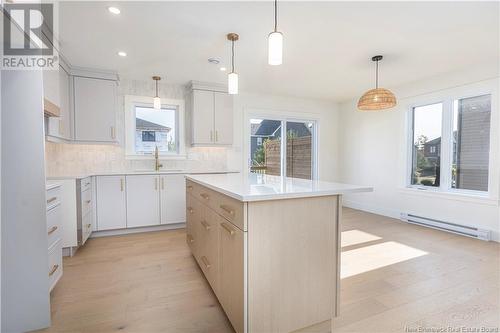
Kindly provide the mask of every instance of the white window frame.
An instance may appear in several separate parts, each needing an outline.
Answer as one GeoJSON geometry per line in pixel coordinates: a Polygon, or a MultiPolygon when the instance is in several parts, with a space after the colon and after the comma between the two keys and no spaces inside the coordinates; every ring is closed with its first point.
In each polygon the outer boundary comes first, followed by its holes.
{"type": "MultiPolygon", "coordinates": [[[[312,151],[311,155],[312,161],[311,171],[312,173],[311,177],[313,181],[318,179],[318,167],[319,163],[318,156],[319,119],[313,116],[309,117],[291,117],[284,115],[273,114],[252,112],[254,113],[248,113],[245,119],[246,124],[245,127],[245,140],[247,148],[244,157],[247,162],[245,169],[245,174],[250,174],[251,156],[250,158],[251,146],[251,138],[250,140],[251,126],[250,119],[263,119],[268,120],[281,121],[281,132],[286,134],[286,122],[314,122],[312,134],[312,151]]],[[[285,140],[281,140],[281,174],[285,176],[287,168],[286,161],[287,160],[286,151],[285,140]]]]}
{"type": "MultiPolygon", "coordinates": [[[[136,121],[135,106],[153,107],[152,97],[148,96],[142,96],[126,95],[124,99],[125,127],[125,141],[126,157],[127,159],[150,160],[154,159],[154,154],[144,153],[137,153],[135,150],[135,134],[136,130],[135,125],[136,121]]],[[[175,108],[177,111],[176,135],[178,148],[177,152],[160,152],[161,159],[186,159],[185,132],[185,104],[184,100],[176,99],[168,99],[162,98],[162,108],[175,108]]]]}
{"type": "Polygon", "coordinates": [[[408,126],[407,135],[407,147],[406,188],[416,190],[423,190],[429,193],[458,195],[479,198],[487,198],[496,201],[498,197],[498,174],[494,168],[497,155],[498,146],[494,139],[497,135],[498,131],[497,100],[498,97],[491,88],[483,87],[471,88],[473,87],[463,87],[452,92],[446,92],[438,93],[439,97],[431,96],[419,96],[414,102],[410,103],[407,112],[407,122],[408,126]],[[488,179],[488,191],[482,191],[452,188],[452,175],[453,147],[452,135],[453,131],[453,102],[457,100],[480,96],[489,94],[491,98],[490,141],[489,156],[488,179]],[[412,184],[413,165],[414,123],[413,112],[414,108],[438,103],[443,103],[442,116],[442,125],[440,177],[440,187],[412,184]]]}

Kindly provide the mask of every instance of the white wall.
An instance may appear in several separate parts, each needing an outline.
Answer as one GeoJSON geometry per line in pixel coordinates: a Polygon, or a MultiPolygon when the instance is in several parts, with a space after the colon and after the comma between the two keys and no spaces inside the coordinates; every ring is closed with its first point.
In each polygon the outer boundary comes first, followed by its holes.
{"type": "Polygon", "coordinates": [[[231,169],[237,169],[243,171],[248,171],[249,144],[250,133],[249,120],[252,115],[284,117],[295,118],[307,120],[316,120],[318,125],[318,179],[329,181],[334,181],[338,178],[339,172],[337,160],[338,152],[338,112],[336,103],[318,100],[293,98],[293,97],[278,96],[246,93],[242,93],[235,96],[234,105],[234,144],[232,149],[228,152],[228,167],[231,169]]]}
{"type": "Polygon", "coordinates": [[[347,206],[398,218],[401,212],[411,213],[423,216],[492,230],[494,239],[499,240],[500,213],[498,195],[500,186],[499,177],[500,166],[499,139],[500,124],[498,107],[499,103],[498,67],[494,65],[474,68],[395,88],[391,88],[398,98],[398,106],[394,109],[381,112],[359,112],[356,107],[357,99],[340,104],[340,142],[339,159],[341,163],[340,180],[344,182],[374,186],[374,192],[347,196],[344,201],[347,206]],[[490,196],[486,199],[472,198],[465,196],[438,194],[406,189],[408,112],[410,105],[435,98],[452,95],[466,95],[484,89],[492,91],[492,118],[490,158],[490,196]]]}

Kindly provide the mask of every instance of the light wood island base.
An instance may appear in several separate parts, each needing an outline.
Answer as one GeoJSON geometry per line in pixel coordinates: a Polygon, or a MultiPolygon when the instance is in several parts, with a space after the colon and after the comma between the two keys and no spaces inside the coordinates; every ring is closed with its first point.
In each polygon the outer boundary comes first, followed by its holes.
{"type": "Polygon", "coordinates": [[[339,274],[339,237],[338,224],[340,213],[340,195],[254,201],[240,201],[195,182],[187,180],[187,243],[234,328],[238,332],[291,332],[330,320],[336,314],[339,274]]]}

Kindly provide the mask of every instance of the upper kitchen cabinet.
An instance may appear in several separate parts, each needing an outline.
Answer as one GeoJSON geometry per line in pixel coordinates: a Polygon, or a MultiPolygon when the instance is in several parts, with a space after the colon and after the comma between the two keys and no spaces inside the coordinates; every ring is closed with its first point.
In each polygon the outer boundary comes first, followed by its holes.
{"type": "Polygon", "coordinates": [[[190,102],[191,106],[191,144],[195,146],[230,146],[233,142],[233,97],[225,92],[223,88],[217,86],[191,82],[192,93],[190,102]]]}
{"type": "MultiPolygon", "coordinates": [[[[49,117],[48,130],[48,135],[54,137],[67,140],[72,140],[72,120],[70,104],[70,76],[68,71],[65,67],[60,65],[59,71],[50,71],[57,73],[58,77],[57,87],[52,87],[50,80],[48,83],[49,94],[55,95],[59,95],[59,102],[58,106],[60,111],[59,117],[49,117]],[[58,94],[50,90],[58,88],[58,94]]],[[[44,81],[44,91],[45,89],[45,79],[44,81]]],[[[53,76],[51,72],[50,76],[53,76]]]]}
{"type": "Polygon", "coordinates": [[[60,100],[59,77],[59,70],[44,70],[42,74],[43,80],[44,107],[44,112],[46,116],[53,117],[60,117],[60,100]]]}
{"type": "Polygon", "coordinates": [[[73,82],[74,102],[74,126],[75,130],[74,137],[75,141],[114,143],[116,142],[116,91],[117,83],[113,80],[78,76],[74,76],[73,82]]]}

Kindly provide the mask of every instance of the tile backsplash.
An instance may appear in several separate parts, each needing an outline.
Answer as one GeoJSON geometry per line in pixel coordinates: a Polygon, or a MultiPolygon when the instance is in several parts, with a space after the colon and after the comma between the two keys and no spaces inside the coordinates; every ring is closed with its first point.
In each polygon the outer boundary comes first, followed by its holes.
{"type": "MultiPolygon", "coordinates": [[[[154,90],[153,81],[120,80],[118,91],[117,134],[120,144],[114,145],[55,143],[46,141],[45,151],[46,159],[46,173],[48,177],[68,176],[102,172],[118,172],[154,170],[154,160],[141,160],[127,159],[125,155],[124,140],[124,95],[150,96],[154,90]]],[[[227,148],[192,147],[188,146],[186,150],[187,158],[180,160],[167,159],[161,161],[164,170],[187,170],[198,171],[225,170],[227,166],[227,148]]],[[[186,88],[179,85],[160,84],[160,97],[178,99],[184,99],[186,95],[186,88]]]]}
{"type": "MultiPolygon", "coordinates": [[[[154,170],[154,160],[134,160],[126,159],[124,148],[120,146],[106,145],[70,144],[46,142],[45,150],[46,154],[46,173],[48,177],[68,176],[104,172],[128,172],[135,171],[154,170]]],[[[225,170],[227,167],[227,153],[226,148],[205,148],[197,147],[187,149],[187,158],[180,160],[160,160],[163,165],[162,170],[185,170],[198,171],[225,170]]]]}

